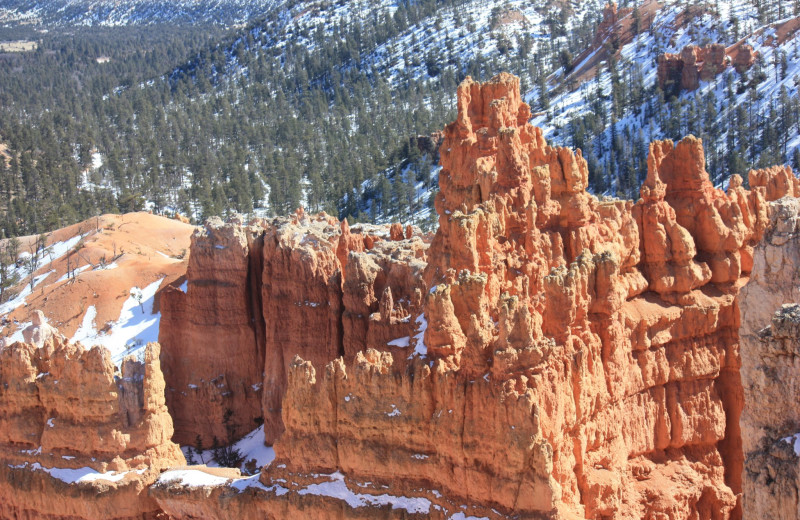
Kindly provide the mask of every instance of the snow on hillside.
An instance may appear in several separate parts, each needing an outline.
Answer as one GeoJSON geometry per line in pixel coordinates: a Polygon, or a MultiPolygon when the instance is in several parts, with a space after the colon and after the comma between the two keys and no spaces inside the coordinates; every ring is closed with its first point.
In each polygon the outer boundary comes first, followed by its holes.
{"type": "MultiPolygon", "coordinates": [[[[511,51],[521,45],[529,45],[528,53],[535,54],[543,46],[559,46],[565,44],[569,32],[582,22],[597,19],[604,3],[602,0],[576,1],[558,3],[545,1],[533,2],[522,0],[470,0],[437,10],[436,14],[407,27],[377,46],[375,50],[360,57],[358,66],[378,69],[387,81],[394,82],[411,78],[419,80],[438,73],[454,61],[465,63],[475,58],[487,61],[496,60],[499,67],[509,63],[512,55],[511,51]],[[555,36],[552,29],[553,17],[559,16],[562,9],[566,14],[563,28],[565,35],[555,36]]],[[[398,2],[383,0],[357,0],[346,2],[315,2],[303,3],[286,12],[282,18],[285,24],[280,32],[270,34],[266,30],[264,42],[267,47],[280,49],[292,43],[303,45],[311,51],[320,43],[319,35],[336,36],[338,26],[358,20],[381,19],[394,16],[398,8],[398,2]]],[[[264,28],[253,32],[258,35],[264,28]]]]}
{"type": "MultiPolygon", "coordinates": [[[[745,174],[747,169],[779,162],[792,163],[800,143],[797,122],[787,117],[785,136],[771,135],[787,106],[795,110],[800,82],[800,32],[782,31],[780,40],[777,29],[791,17],[771,23],[759,22],[759,14],[753,3],[743,0],[729,0],[706,6],[703,14],[687,16],[689,6],[685,2],[667,1],[657,13],[650,29],[641,33],[621,48],[618,56],[617,71],[625,90],[640,81],[644,95],[640,105],[624,108],[615,125],[611,122],[612,74],[607,63],[601,65],[596,75],[573,90],[557,81],[556,95],[550,99],[550,108],[536,115],[532,122],[544,129],[546,138],[553,143],[570,146],[583,146],[585,156],[595,154],[606,177],[605,194],[618,194],[620,171],[609,171],[609,157],[615,135],[635,144],[624,148],[636,154],[652,140],[668,138],[677,139],[691,132],[704,138],[709,172],[716,184],[723,185],[731,173],[745,174]],[[682,91],[675,100],[659,100],[657,89],[657,56],[665,52],[679,54],[685,46],[719,43],[729,47],[738,42],[751,45],[758,54],[756,64],[742,76],[730,66],[710,81],[701,81],[699,90],[682,91]],[[583,143],[576,140],[576,132],[583,133],[585,118],[598,114],[598,110],[606,114],[606,124],[599,136],[583,143]],[[783,137],[787,142],[781,155],[769,154],[769,147],[783,137]],[[735,122],[744,113],[748,119],[736,127],[735,122]],[[742,162],[736,163],[730,159],[733,154],[741,155],[742,162]]],[[[536,108],[541,94],[537,89],[531,89],[525,99],[536,108]]],[[[638,181],[642,180],[644,170],[641,164],[637,171],[638,181]]]]}
{"type": "MultiPolygon", "coordinates": [[[[147,343],[158,341],[160,315],[155,304],[158,291],[169,285],[178,286],[177,280],[185,274],[190,237],[194,227],[181,222],[145,213],[123,215],[105,215],[52,232],[45,239],[52,244],[38,251],[38,263],[30,261],[31,253],[39,242],[38,237],[22,237],[19,241],[19,261],[6,267],[7,279],[4,296],[6,300],[0,306],[0,347],[23,340],[23,332],[36,319],[35,312],[41,311],[47,324],[57,329],[73,342],[80,341],[85,347],[102,346],[110,351],[112,361],[118,366],[126,355],[141,355],[147,343]]],[[[0,251],[6,252],[10,241],[0,241],[0,251]]]]}
{"type": "MultiPolygon", "coordinates": [[[[503,70],[513,70],[528,83],[532,82],[533,67],[547,69],[554,50],[568,46],[570,33],[582,27],[591,29],[598,22],[603,0],[560,2],[526,2],[522,0],[453,0],[437,3],[435,8],[418,6],[424,2],[384,0],[360,0],[334,2],[317,0],[277,5],[265,18],[220,47],[226,49],[224,66],[214,62],[211,81],[218,85],[218,92],[207,95],[210,104],[214,97],[236,99],[230,94],[251,83],[249,62],[276,59],[288,68],[291,55],[308,55],[304,63],[312,65],[302,70],[287,69],[301,85],[306,80],[312,88],[317,82],[324,84],[346,77],[349,70],[365,71],[390,89],[389,101],[393,90],[412,83],[438,86],[435,95],[445,100],[443,105],[454,111],[457,82],[467,74],[478,75],[485,79],[503,70]],[[330,75],[322,64],[327,60],[336,63],[337,72],[330,75]],[[331,57],[331,49],[336,49],[337,57],[331,57]],[[363,38],[357,41],[360,26],[363,38]],[[438,88],[440,79],[446,88],[438,88]]],[[[432,197],[436,189],[436,166],[428,165],[412,179],[406,162],[402,161],[385,170],[368,172],[360,190],[343,193],[338,203],[339,214],[379,223],[397,221],[430,226],[435,219],[432,213],[432,197]],[[381,184],[381,176],[395,184],[396,170],[408,187],[403,194],[395,185],[381,184]],[[386,209],[385,196],[376,204],[375,193],[392,195],[392,204],[386,209]]],[[[256,215],[271,214],[268,192],[260,206],[257,201],[252,213],[256,215]]],[[[352,114],[349,130],[354,139],[358,138],[360,114],[352,114]]],[[[172,81],[192,72],[193,64],[174,71],[172,81]]],[[[310,179],[306,176],[300,183],[303,188],[300,203],[305,202],[310,179]]],[[[191,217],[202,218],[199,204],[189,203],[191,217]]],[[[266,187],[267,172],[256,171],[255,177],[266,187]]],[[[171,209],[178,195],[169,192],[164,194],[171,209]]],[[[258,87],[276,91],[285,88],[282,84],[262,85],[258,87]]],[[[431,97],[422,97],[421,102],[429,111],[434,103],[431,97]]],[[[419,108],[406,101],[402,109],[412,112],[419,108]]],[[[192,178],[192,172],[185,171],[185,177],[192,178]]],[[[249,172],[252,164],[242,165],[249,172]]]]}
{"type": "Polygon", "coordinates": [[[164,279],[159,279],[143,289],[133,287],[128,298],[124,303],[118,320],[98,331],[95,322],[97,312],[95,306],[90,306],[86,311],[81,325],[70,341],[79,342],[88,347],[98,345],[106,347],[112,353],[112,359],[115,364],[120,365],[125,356],[132,355],[139,355],[149,342],[157,342],[160,322],[160,312],[154,313],[153,308],[155,295],[164,279]]]}
{"type": "MultiPolygon", "coordinates": [[[[38,252],[35,259],[27,250],[20,253],[16,262],[6,266],[7,273],[6,275],[9,280],[18,280],[20,291],[0,305],[0,317],[5,316],[14,310],[26,304],[26,299],[38,285],[51,275],[55,271],[48,271],[37,275],[36,272],[46,267],[63,256],[75,246],[84,236],[79,235],[64,241],[54,243],[38,252]]],[[[4,328],[0,326],[0,332],[4,328]]]]}
{"type": "MultiPolygon", "coordinates": [[[[390,83],[412,79],[422,81],[439,74],[455,63],[465,64],[476,60],[494,69],[491,75],[508,68],[523,46],[529,55],[566,45],[569,33],[581,24],[593,25],[599,20],[604,0],[557,2],[549,1],[529,2],[522,0],[461,0],[443,4],[435,13],[405,27],[401,21],[390,22],[396,18],[400,3],[393,0],[355,0],[344,2],[317,1],[289,3],[276,9],[273,15],[234,42],[231,48],[228,75],[247,75],[247,68],[241,66],[232,49],[250,38],[261,48],[252,50],[276,55],[297,45],[312,54],[321,47],[333,46],[347,38],[345,28],[381,20],[388,26],[374,49],[365,47],[354,59],[352,66],[374,70],[390,83]],[[553,32],[555,26],[559,34],[553,32]]],[[[467,71],[457,71],[457,76],[467,71]]],[[[525,75],[527,71],[516,71],[525,75]]]]}
{"type": "Polygon", "coordinates": [[[277,4],[275,0],[195,0],[6,0],[0,10],[0,24],[24,23],[51,26],[107,26],[140,25],[160,23],[173,23],[188,24],[205,22],[224,25],[244,22],[251,18],[259,15],[277,4]]]}

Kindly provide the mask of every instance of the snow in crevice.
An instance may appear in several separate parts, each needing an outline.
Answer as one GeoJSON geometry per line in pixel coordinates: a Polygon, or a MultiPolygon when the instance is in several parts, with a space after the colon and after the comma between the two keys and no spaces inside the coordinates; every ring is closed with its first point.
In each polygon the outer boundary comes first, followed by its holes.
{"type": "MultiPolygon", "coordinates": [[[[247,434],[232,446],[243,456],[242,467],[238,468],[244,471],[244,467],[250,460],[255,459],[257,469],[268,465],[274,460],[275,456],[274,449],[264,444],[265,437],[263,425],[247,434]]],[[[202,453],[198,453],[193,446],[183,446],[181,449],[188,459],[190,455],[189,450],[192,450],[191,456],[197,464],[204,464],[210,467],[220,467],[213,459],[213,450],[209,449],[205,449],[202,453]]],[[[189,388],[197,388],[197,385],[190,384],[189,388]]]]}
{"type": "Polygon", "coordinates": [[[9,467],[17,469],[28,468],[35,471],[38,470],[43,471],[49,474],[53,477],[70,484],[76,484],[93,482],[99,480],[104,480],[112,482],[117,482],[121,480],[130,473],[143,474],[146,469],[124,471],[122,472],[100,472],[89,467],[85,467],[76,469],[70,468],[46,468],[37,463],[30,464],[26,462],[20,465],[9,465],[9,467]]]}
{"type": "Polygon", "coordinates": [[[424,337],[428,324],[424,314],[424,312],[417,317],[415,321],[417,324],[417,332],[414,336],[415,344],[415,349],[413,354],[422,357],[427,357],[428,351],[427,347],[424,341],[424,337]]]}
{"type": "Polygon", "coordinates": [[[781,440],[793,446],[794,453],[798,456],[800,456],[800,433],[795,434],[781,439],[781,440]]]}

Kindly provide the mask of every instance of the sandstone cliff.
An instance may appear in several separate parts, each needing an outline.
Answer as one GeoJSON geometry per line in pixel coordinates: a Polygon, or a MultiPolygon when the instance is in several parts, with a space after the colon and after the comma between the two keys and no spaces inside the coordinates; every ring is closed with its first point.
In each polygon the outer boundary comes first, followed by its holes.
{"type": "Polygon", "coordinates": [[[800,518],[800,481],[798,474],[800,458],[800,416],[796,404],[800,394],[800,382],[797,359],[800,354],[800,267],[800,201],[788,198],[773,204],[770,209],[770,225],[763,242],[756,248],[752,275],[749,283],[742,290],[740,303],[742,310],[741,338],[742,378],[746,406],[741,418],[743,447],[745,460],[744,477],[744,518],[800,518]]]}
{"type": "Polygon", "coordinates": [[[395,229],[377,239],[319,215],[265,224],[261,306],[267,330],[264,415],[277,458],[256,480],[221,482],[192,491],[172,480],[161,481],[152,493],[168,514],[222,518],[231,509],[246,517],[283,514],[298,509],[330,519],[376,515],[378,504],[393,506],[379,513],[449,517],[460,511],[492,518],[741,518],[743,459],[739,421],[743,405],[739,350],[739,291],[753,267],[753,250],[767,227],[767,200],[797,193],[797,181],[787,168],[750,172],[750,192],[735,175],[727,193],[713,187],[706,172],[702,144],[697,138],[653,143],[640,201],[600,200],[586,192],[588,171],[580,152],[548,146],[521,99],[517,78],[503,74],[482,85],[467,79],[458,89],[458,119],[446,128],[441,151],[440,192],[435,201],[440,226],[429,248],[395,229]],[[329,310],[304,309],[306,302],[328,304],[329,310]],[[295,254],[293,262],[273,260],[295,254]]]}
{"type": "Polygon", "coordinates": [[[503,74],[482,85],[467,78],[458,89],[458,118],[445,129],[441,150],[440,192],[435,199],[440,228],[431,240],[401,226],[352,226],[323,214],[243,222],[210,221],[193,236],[186,292],[174,287],[162,293],[161,353],[169,407],[180,442],[235,438],[264,420],[265,443],[274,444],[276,459],[255,476],[205,468],[176,468],[183,459],[169,439],[172,426],[165,412],[156,346],[149,347],[144,365],[126,360],[119,381],[105,351],[63,344],[57,333],[41,325],[24,337],[32,343],[0,350],[0,405],[3,493],[9,496],[7,516],[59,515],[42,497],[57,497],[66,516],[97,519],[126,490],[124,517],[166,514],[173,518],[530,518],[697,519],[742,518],[743,509],[779,515],[796,508],[796,460],[786,439],[800,431],[792,412],[742,411],[746,395],[780,392],[763,374],[786,371],[776,362],[794,352],[796,311],[788,308],[772,319],[778,305],[796,300],[792,248],[777,249],[796,231],[797,199],[787,198],[769,210],[771,199],[800,195],[800,185],[789,168],[778,167],[749,172],[750,191],[733,175],[727,193],[713,187],[707,175],[702,144],[697,138],[651,143],[647,176],[637,202],[597,198],[587,192],[588,169],[580,151],[548,146],[521,98],[518,78],[503,74]],[[106,474],[63,486],[45,468],[80,468],[127,471],[116,484],[106,474]],[[740,290],[752,275],[746,294],[747,310],[740,314],[740,290]],[[49,436],[61,421],[63,413],[67,435],[49,436]],[[108,497],[95,502],[75,500],[76,494],[108,497]],[[747,350],[740,358],[740,325],[747,350]],[[68,390],[56,392],[50,386],[66,382],[68,390]]]}
{"type": "MultiPolygon", "coordinates": [[[[319,375],[308,365],[296,360],[283,411],[287,432],[276,442],[276,453],[289,472],[307,473],[340,471],[356,480],[408,483],[401,495],[420,482],[466,504],[484,504],[506,514],[631,518],[663,515],[686,518],[714,510],[727,517],[735,513],[740,483],[738,360],[736,295],[742,270],[741,256],[755,236],[763,198],[735,189],[730,196],[712,188],[704,167],[702,147],[697,139],[653,144],[648,181],[641,202],[599,201],[586,192],[588,170],[581,154],[546,145],[539,129],[529,126],[530,109],[520,100],[518,79],[502,75],[483,85],[468,80],[459,87],[457,120],[446,129],[442,152],[441,191],[435,203],[441,224],[429,251],[424,311],[412,318],[418,326],[411,342],[418,354],[407,368],[398,371],[382,344],[350,366],[337,361],[319,375]],[[700,212],[690,219],[689,203],[700,212]]],[[[275,464],[261,478],[266,485],[285,473],[275,464]]]]}
{"type": "Polygon", "coordinates": [[[255,428],[255,419],[263,416],[261,409],[261,387],[263,383],[264,343],[264,324],[259,310],[260,290],[259,279],[252,275],[260,263],[261,240],[254,229],[237,224],[225,224],[219,219],[212,219],[192,234],[186,291],[173,287],[165,289],[162,294],[159,342],[163,345],[161,359],[167,385],[166,400],[175,424],[174,441],[194,445],[198,434],[208,447],[215,437],[222,443],[228,443],[229,432],[222,422],[226,411],[232,410],[235,424],[231,424],[233,434],[239,436],[255,428]]]}
{"type": "Polygon", "coordinates": [[[351,231],[346,221],[340,223],[324,214],[308,215],[301,211],[291,218],[225,223],[215,218],[193,234],[186,293],[176,288],[165,290],[162,299],[162,322],[159,339],[163,345],[162,360],[167,386],[167,401],[176,425],[175,441],[193,445],[198,435],[209,445],[213,437],[224,443],[255,428],[257,422],[264,421],[266,441],[271,445],[283,431],[281,411],[291,357],[298,354],[319,368],[340,355],[350,361],[369,344],[383,344],[410,329],[409,310],[421,278],[427,246],[411,229],[367,226],[351,231]],[[226,410],[231,410],[233,428],[222,423],[226,410]]]}
{"type": "Polygon", "coordinates": [[[159,366],[159,345],[151,344],[146,347],[143,362],[130,357],[123,362],[121,371],[112,364],[109,351],[102,348],[86,349],[79,344],[69,344],[56,331],[27,330],[37,343],[16,343],[0,350],[0,518],[134,519],[155,517],[162,512],[147,491],[162,469],[185,463],[182,453],[171,441],[172,422],[164,402],[164,382],[159,366]]]}

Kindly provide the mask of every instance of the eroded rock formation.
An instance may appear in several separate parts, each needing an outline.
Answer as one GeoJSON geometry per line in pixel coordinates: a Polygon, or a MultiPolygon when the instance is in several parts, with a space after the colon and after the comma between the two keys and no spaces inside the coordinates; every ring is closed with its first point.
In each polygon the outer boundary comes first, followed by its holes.
{"type": "Polygon", "coordinates": [[[2,518],[138,519],[155,517],[162,512],[155,501],[148,496],[148,488],[158,477],[161,469],[186,463],[178,446],[170,441],[173,426],[164,401],[164,380],[159,367],[159,345],[147,345],[143,362],[128,357],[120,370],[114,366],[109,352],[102,348],[85,349],[79,344],[68,344],[58,333],[48,329],[44,335],[33,329],[31,335],[39,339],[39,343],[17,343],[0,350],[0,512],[2,518]]]}
{"type": "MultiPolygon", "coordinates": [[[[446,128],[441,153],[440,192],[435,202],[440,226],[428,250],[405,247],[406,255],[428,259],[424,268],[400,268],[396,242],[381,240],[370,245],[342,224],[336,248],[342,291],[341,350],[313,348],[313,357],[285,344],[276,347],[288,369],[281,411],[283,434],[274,438],[277,459],[247,493],[266,499],[258,511],[274,513],[295,502],[325,508],[302,497],[335,481],[361,496],[414,497],[427,503],[426,515],[447,517],[465,503],[476,516],[542,518],[741,518],[743,456],[739,420],[744,400],[740,380],[738,293],[753,265],[753,248],[767,228],[767,201],[798,190],[791,170],[776,168],[750,173],[751,192],[734,175],[727,193],[713,187],[706,172],[702,144],[694,138],[653,143],[640,201],[600,200],[586,192],[588,172],[581,153],[547,145],[521,99],[518,79],[503,74],[482,85],[467,79],[458,89],[458,119],[446,128]],[[379,281],[394,271],[394,282],[379,281]]],[[[180,516],[191,510],[211,518],[223,518],[215,499],[203,505],[177,492],[181,487],[164,485],[155,493],[166,512],[180,516]]],[[[331,266],[315,294],[337,279],[332,240],[316,239],[315,263],[331,266]]],[[[294,231],[295,249],[311,230],[294,231]]],[[[388,234],[394,241],[403,238],[399,225],[388,234]]],[[[318,336],[337,322],[330,313],[331,325],[317,325],[318,336]]],[[[345,518],[357,515],[350,509],[330,517],[345,518]]],[[[247,511],[243,498],[235,498],[237,510],[247,511]]]]}
{"type": "MultiPolygon", "coordinates": [[[[800,185],[788,167],[749,172],[750,191],[733,175],[727,193],[713,187],[706,172],[702,143],[694,137],[653,143],[639,202],[599,199],[587,192],[588,170],[580,151],[547,145],[520,95],[518,79],[504,73],[482,85],[467,78],[458,89],[458,117],[444,132],[437,211],[440,225],[430,244],[417,231],[399,226],[352,226],[323,214],[225,224],[212,220],[193,237],[186,292],[175,289],[161,296],[163,355],[168,401],[182,442],[239,435],[263,418],[266,443],[274,445],[276,460],[255,477],[204,473],[199,485],[188,484],[180,477],[163,476],[148,492],[163,512],[174,518],[450,518],[457,514],[495,518],[741,519],[743,506],[780,515],[791,509],[795,481],[785,478],[785,497],[748,503],[749,487],[770,485],[752,466],[768,455],[754,439],[766,434],[789,455],[778,436],[800,432],[792,418],[771,431],[772,415],[744,416],[739,333],[764,328],[784,296],[771,295],[762,312],[740,314],[739,291],[751,275],[782,284],[766,265],[794,266],[776,247],[783,228],[795,231],[797,218],[770,227],[769,200],[800,194],[800,185]],[[228,409],[239,431],[225,428],[228,409]],[[768,245],[755,248],[766,232],[768,245]]],[[[54,334],[30,335],[45,346],[6,347],[0,368],[24,366],[12,375],[29,386],[8,394],[10,402],[30,402],[32,425],[11,423],[10,432],[44,432],[49,411],[29,398],[47,366],[16,361],[13,352],[48,353],[54,334]]],[[[91,394],[118,417],[121,409],[131,426],[146,417],[109,384],[91,394]]],[[[771,339],[754,336],[770,352],[793,352],[794,312],[782,313],[771,339]]],[[[109,467],[136,468],[137,454],[156,448],[137,442],[133,448],[109,467]]],[[[765,360],[744,378],[754,391],[777,392],[758,377],[765,360]]],[[[26,441],[19,435],[4,442],[15,449],[35,450],[36,440],[26,441]]],[[[109,373],[97,350],[82,353],[109,373]]],[[[769,284],[755,283],[749,297],[770,292],[769,284]]],[[[150,348],[146,365],[155,367],[156,347],[150,348]]],[[[148,431],[163,441],[167,426],[148,431]]],[[[785,198],[776,208],[800,204],[785,198]]]]}
{"type": "Polygon", "coordinates": [[[186,292],[177,288],[167,288],[161,295],[161,320],[159,341],[163,346],[161,360],[167,385],[166,400],[175,424],[175,442],[194,446],[197,436],[209,447],[215,437],[222,443],[228,443],[229,432],[239,436],[255,428],[255,420],[263,415],[261,409],[261,389],[263,382],[265,328],[260,311],[260,273],[262,240],[255,229],[236,223],[224,223],[215,217],[192,235],[190,256],[186,274],[186,292]],[[234,418],[227,429],[223,419],[227,410],[231,410],[234,418]]]}
{"type": "MultiPolygon", "coordinates": [[[[276,443],[276,453],[291,471],[305,473],[340,471],[358,480],[419,482],[470,504],[483,504],[509,514],[639,518],[660,514],[687,518],[701,510],[733,515],[740,490],[741,451],[737,451],[739,414],[736,292],[741,274],[741,252],[754,233],[741,212],[753,205],[757,214],[764,199],[740,193],[743,201],[714,189],[707,178],[700,140],[657,143],[652,148],[648,182],[640,202],[600,201],[587,193],[587,165],[579,153],[546,145],[540,130],[529,125],[530,109],[520,100],[518,79],[502,75],[483,85],[468,80],[459,87],[457,120],[446,129],[442,152],[441,192],[435,203],[441,224],[429,251],[424,312],[413,319],[419,325],[412,343],[418,353],[408,368],[399,372],[381,344],[350,367],[338,361],[319,374],[297,359],[283,411],[288,432],[276,443]],[[687,218],[689,203],[699,210],[694,219],[687,218]]],[[[261,480],[266,484],[284,473],[273,465],[261,480]]]]}
{"type": "Polygon", "coordinates": [[[741,420],[744,457],[744,518],[797,518],[800,514],[800,481],[798,471],[800,467],[800,412],[796,406],[800,395],[800,372],[797,361],[800,354],[800,268],[800,202],[794,198],[785,198],[770,207],[770,224],[764,240],[756,249],[750,282],[742,290],[740,303],[742,311],[741,335],[742,381],[746,405],[741,420]]]}
{"type": "Polygon", "coordinates": [[[322,214],[310,216],[299,210],[293,217],[254,221],[245,226],[242,222],[225,223],[214,218],[193,235],[186,292],[173,288],[162,295],[162,321],[160,337],[168,403],[176,425],[175,441],[192,445],[199,434],[207,447],[215,436],[222,443],[253,429],[264,419],[266,440],[271,445],[283,431],[281,410],[291,358],[298,354],[320,369],[339,355],[350,361],[369,344],[383,344],[409,329],[409,308],[421,298],[412,291],[420,283],[427,246],[409,227],[404,233],[403,226],[359,228],[351,232],[349,225],[322,214]],[[232,417],[227,427],[222,420],[229,409],[232,417]]]}
{"type": "Polygon", "coordinates": [[[722,44],[710,44],[705,46],[687,45],[679,54],[665,53],[657,57],[657,77],[659,86],[666,94],[677,95],[681,90],[692,91],[698,89],[700,80],[708,81],[731,65],[741,74],[753,65],[756,55],[751,46],[746,44],[738,44],[727,49],[722,44]]]}

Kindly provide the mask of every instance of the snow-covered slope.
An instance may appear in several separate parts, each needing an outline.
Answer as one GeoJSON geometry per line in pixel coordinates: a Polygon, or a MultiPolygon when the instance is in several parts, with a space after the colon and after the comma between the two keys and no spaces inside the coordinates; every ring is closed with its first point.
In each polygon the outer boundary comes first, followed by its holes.
{"type": "Polygon", "coordinates": [[[80,25],[103,26],[138,25],[160,23],[186,24],[203,22],[225,25],[244,22],[251,18],[259,16],[276,4],[278,0],[6,0],[0,6],[0,24],[21,23],[51,26],[69,26],[80,25]]]}
{"type": "Polygon", "coordinates": [[[45,247],[37,248],[38,237],[21,237],[13,247],[10,240],[0,241],[0,260],[11,263],[5,267],[7,281],[0,306],[0,346],[23,340],[23,331],[34,321],[35,311],[42,311],[45,321],[74,342],[81,342],[85,347],[102,346],[109,350],[115,363],[119,365],[125,356],[142,354],[147,343],[158,341],[160,313],[158,303],[158,292],[169,285],[179,286],[186,269],[189,238],[194,228],[179,221],[144,213],[135,213],[124,215],[107,215],[57,230],[45,236],[45,247]]]}
{"type": "Polygon", "coordinates": [[[230,46],[230,60],[226,74],[246,74],[247,70],[236,56],[244,49],[257,55],[263,52],[275,56],[291,52],[313,53],[328,48],[355,46],[358,52],[350,53],[347,66],[372,70],[390,84],[411,79],[422,81],[449,72],[458,78],[466,73],[479,74],[484,69],[488,75],[510,68],[529,80],[533,68],[549,70],[556,50],[575,44],[571,39],[590,37],[602,13],[603,0],[576,1],[472,0],[452,0],[441,2],[402,0],[354,0],[346,1],[312,0],[304,2],[284,2],[268,12],[264,21],[256,24],[230,46]],[[364,27],[365,38],[361,41],[348,42],[353,28],[364,27]]]}
{"type": "MultiPolygon", "coordinates": [[[[716,184],[723,185],[731,174],[746,174],[748,169],[778,163],[798,164],[798,87],[800,77],[800,25],[789,8],[758,11],[757,3],[744,0],[727,0],[708,5],[666,1],[656,13],[651,26],[620,48],[616,58],[616,70],[612,72],[607,61],[602,63],[587,80],[570,88],[558,73],[554,75],[548,88],[558,94],[551,97],[549,109],[541,111],[532,122],[544,128],[548,140],[559,144],[582,147],[596,175],[595,191],[635,197],[646,170],[646,144],[655,139],[676,139],[690,133],[704,138],[708,168],[716,184]],[[657,88],[657,57],[664,52],[678,54],[689,44],[701,46],[718,42],[729,49],[749,43],[759,55],[754,66],[741,75],[731,65],[714,78],[700,83],[698,90],[681,92],[672,100],[657,88]],[[611,85],[617,79],[617,90],[611,85]]],[[[531,89],[526,98],[536,108],[541,108],[539,89],[531,89]]]]}

